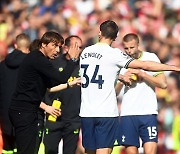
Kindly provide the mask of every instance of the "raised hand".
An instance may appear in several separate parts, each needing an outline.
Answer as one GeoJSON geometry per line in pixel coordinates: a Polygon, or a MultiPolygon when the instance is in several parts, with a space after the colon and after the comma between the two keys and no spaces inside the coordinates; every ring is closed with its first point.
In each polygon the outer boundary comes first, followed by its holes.
{"type": "Polygon", "coordinates": [[[71,59],[78,59],[80,55],[81,51],[81,50],[76,42],[75,44],[70,46],[69,49],[69,51],[67,53],[71,59]]]}

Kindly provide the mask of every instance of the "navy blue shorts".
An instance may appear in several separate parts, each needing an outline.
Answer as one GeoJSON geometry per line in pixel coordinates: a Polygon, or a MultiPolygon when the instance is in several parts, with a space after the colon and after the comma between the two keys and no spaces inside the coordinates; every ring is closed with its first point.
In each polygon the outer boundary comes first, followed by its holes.
{"type": "Polygon", "coordinates": [[[114,146],[115,142],[117,142],[118,132],[117,133],[118,127],[118,117],[105,117],[107,118],[101,117],[93,118],[95,117],[83,117],[81,118],[82,130],[82,141],[83,147],[87,150],[95,150],[101,148],[109,148],[114,146]]]}
{"type": "Polygon", "coordinates": [[[158,142],[158,134],[157,119],[157,115],[138,115],[136,116],[122,116],[120,117],[119,130],[119,135],[120,135],[118,140],[120,145],[128,146],[129,145],[133,146],[140,147],[140,142],[139,138],[141,138],[143,144],[147,142],[158,142]]]}

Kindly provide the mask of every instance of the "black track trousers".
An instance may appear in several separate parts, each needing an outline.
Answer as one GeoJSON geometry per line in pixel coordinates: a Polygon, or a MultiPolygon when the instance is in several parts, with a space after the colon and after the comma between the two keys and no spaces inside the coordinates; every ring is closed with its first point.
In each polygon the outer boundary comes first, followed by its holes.
{"type": "Polygon", "coordinates": [[[10,113],[9,111],[10,119],[13,123],[15,129],[16,137],[16,142],[18,149],[17,154],[35,154],[34,149],[35,151],[35,147],[36,137],[38,133],[37,124],[37,113],[33,112],[26,112],[18,111],[10,109],[11,110],[10,113]]]}

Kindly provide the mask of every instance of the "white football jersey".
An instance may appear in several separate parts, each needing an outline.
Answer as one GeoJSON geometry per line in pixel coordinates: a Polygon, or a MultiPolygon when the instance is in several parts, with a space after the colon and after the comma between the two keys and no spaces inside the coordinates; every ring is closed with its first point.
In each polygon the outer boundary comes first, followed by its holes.
{"type": "Polygon", "coordinates": [[[120,68],[125,67],[125,69],[128,65],[133,59],[131,58],[120,50],[119,49],[110,47],[108,44],[102,43],[98,43],[96,44],[88,47],[84,49],[81,55],[80,60],[80,64],[81,82],[82,80],[81,89],[81,101],[80,116],[83,117],[116,117],[119,115],[117,105],[117,101],[114,87],[115,81],[119,72],[120,68]]]}
{"type": "MultiPolygon", "coordinates": [[[[133,115],[140,115],[157,114],[157,100],[155,90],[155,88],[147,83],[143,81],[144,82],[134,82],[132,86],[123,88],[122,99],[121,111],[120,115],[122,116],[133,115]]],[[[156,54],[148,52],[142,52],[142,54],[139,60],[146,61],[154,61],[160,63],[160,61],[156,54]]],[[[154,76],[163,72],[158,72],[144,71],[150,75],[154,76]]],[[[125,71],[122,69],[120,73],[120,75],[122,71],[125,71]]]]}

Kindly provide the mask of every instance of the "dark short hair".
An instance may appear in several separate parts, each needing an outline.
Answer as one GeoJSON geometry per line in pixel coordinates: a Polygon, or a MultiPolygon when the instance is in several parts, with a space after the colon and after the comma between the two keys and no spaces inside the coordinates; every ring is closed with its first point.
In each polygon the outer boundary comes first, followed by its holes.
{"type": "Polygon", "coordinates": [[[39,50],[40,46],[40,39],[36,39],[32,41],[29,47],[29,49],[30,51],[39,50]]]}
{"type": "Polygon", "coordinates": [[[56,44],[60,44],[58,43],[64,44],[64,38],[58,33],[53,31],[49,31],[45,33],[44,34],[41,38],[40,41],[41,45],[42,43],[46,44],[50,44],[48,43],[52,42],[56,44]]]}
{"type": "Polygon", "coordinates": [[[139,39],[137,34],[133,33],[130,33],[126,34],[123,38],[123,42],[128,42],[134,40],[138,43],[139,43],[139,39]]]}
{"type": "Polygon", "coordinates": [[[102,34],[103,37],[108,38],[112,40],[115,40],[117,36],[119,29],[117,25],[114,21],[108,20],[104,22],[100,25],[100,30],[102,34]]]}

